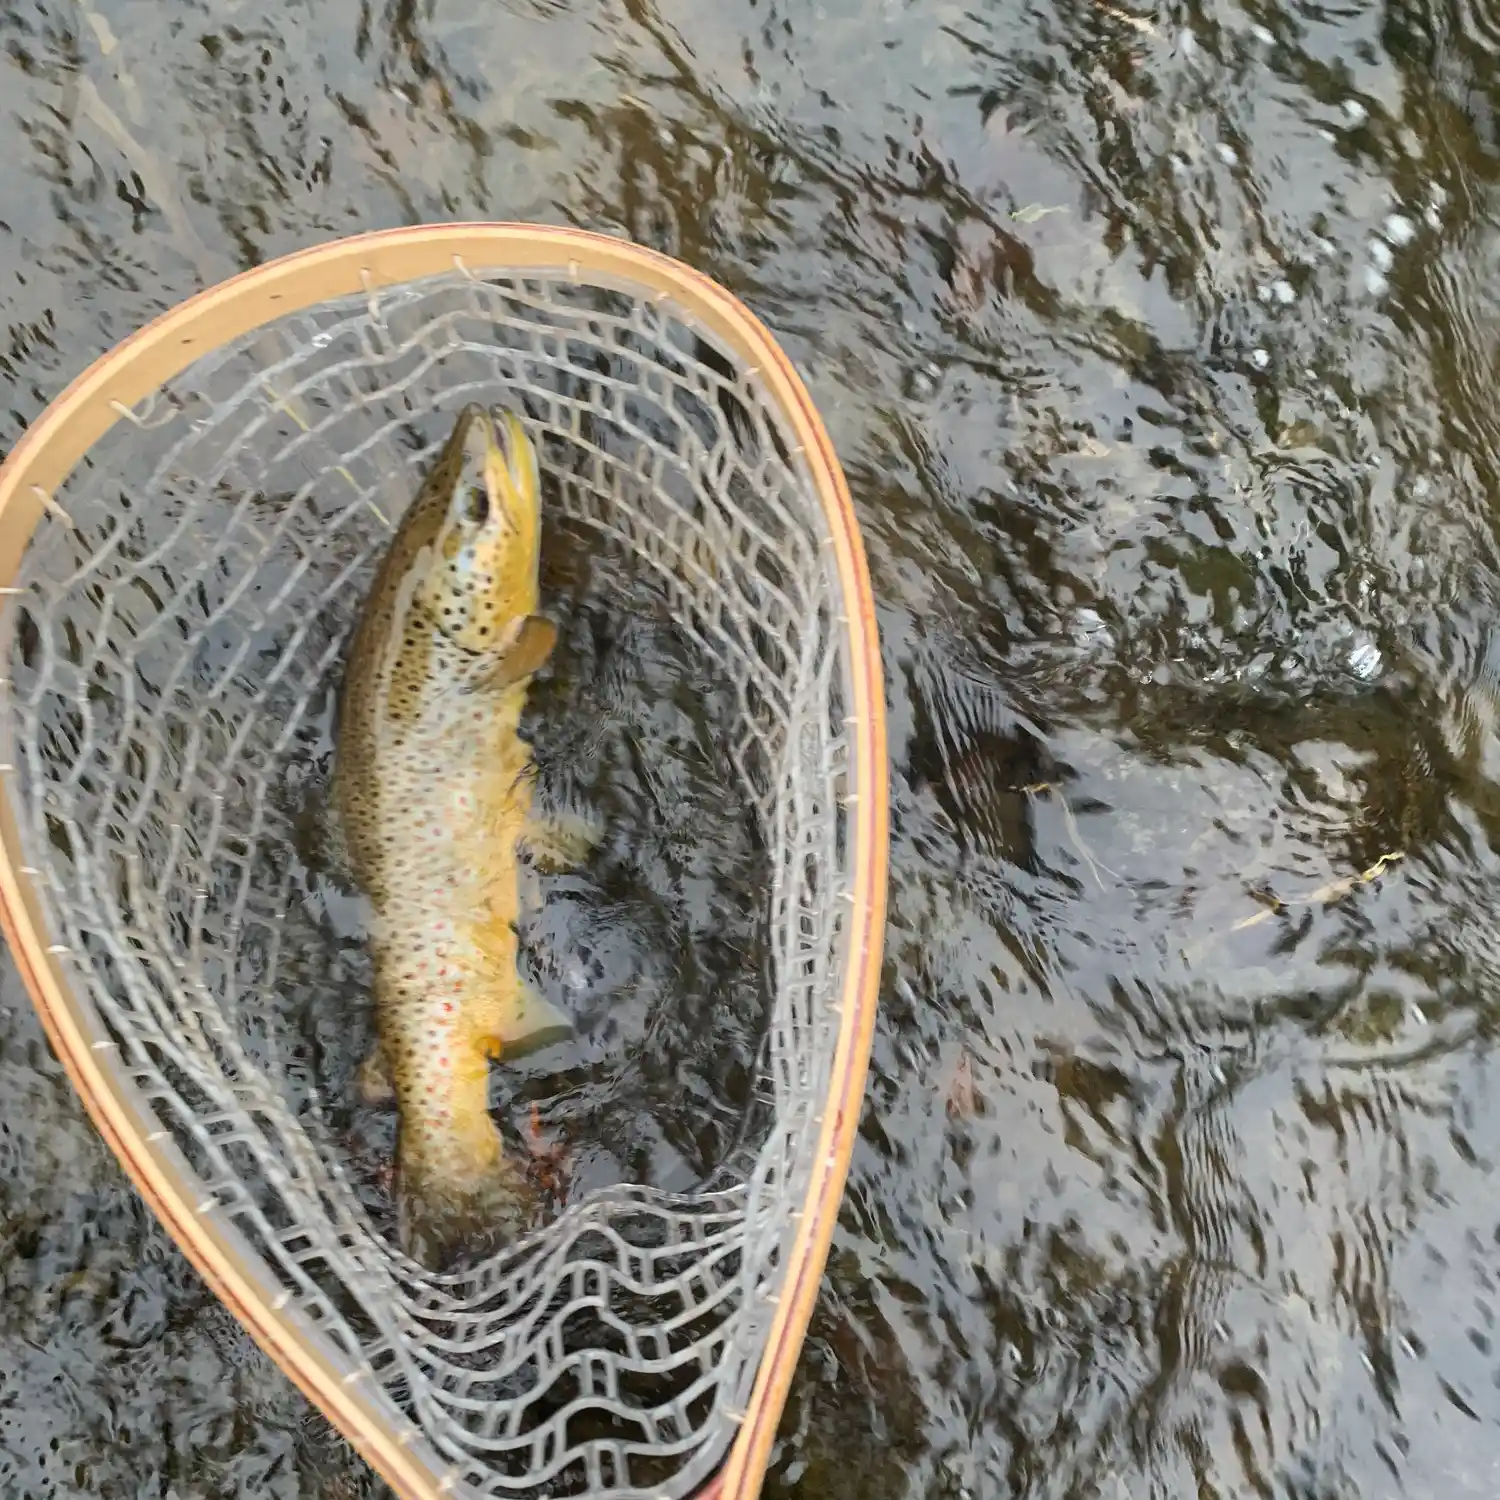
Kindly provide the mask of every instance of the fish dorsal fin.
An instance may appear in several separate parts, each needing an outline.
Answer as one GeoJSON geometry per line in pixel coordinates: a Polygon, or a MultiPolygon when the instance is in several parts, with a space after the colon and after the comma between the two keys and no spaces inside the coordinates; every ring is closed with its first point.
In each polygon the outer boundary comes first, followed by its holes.
{"type": "Polygon", "coordinates": [[[521,620],[514,641],[483,680],[482,686],[491,690],[509,687],[530,677],[548,660],[555,646],[558,633],[556,625],[542,616],[530,615],[521,620]]]}

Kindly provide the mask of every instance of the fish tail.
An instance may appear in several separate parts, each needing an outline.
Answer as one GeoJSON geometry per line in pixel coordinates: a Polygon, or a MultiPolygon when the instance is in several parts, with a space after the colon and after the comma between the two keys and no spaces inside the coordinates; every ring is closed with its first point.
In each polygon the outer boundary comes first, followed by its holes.
{"type": "Polygon", "coordinates": [[[442,1271],[458,1259],[483,1259],[517,1240],[531,1225],[536,1197],[519,1165],[507,1154],[492,1121],[486,1116],[483,1124],[490,1137],[481,1153],[474,1153],[472,1140],[445,1142],[402,1140],[399,1145],[394,1186],[398,1239],[404,1253],[434,1271],[442,1271]]]}

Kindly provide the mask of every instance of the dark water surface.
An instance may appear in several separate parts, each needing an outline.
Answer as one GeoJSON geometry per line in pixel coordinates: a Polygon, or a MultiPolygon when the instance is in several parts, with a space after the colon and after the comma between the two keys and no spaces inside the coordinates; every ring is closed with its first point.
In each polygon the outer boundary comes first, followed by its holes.
{"type": "MultiPolygon", "coordinates": [[[[334,235],[428,218],[529,218],[624,232],[716,275],[766,318],[807,376],[849,472],[870,552],[888,667],[895,828],[887,980],[865,1119],[841,1226],[766,1494],[828,1500],[850,1497],[1483,1497],[1500,1490],[1500,1063],[1496,1053],[1500,824],[1497,335],[1500,329],[1500,4],[1193,4],[915,0],[426,0],[422,3],[0,3],[0,446],[99,351],[209,279],[334,235]]],[[[0,1496],[353,1497],[379,1488],[218,1308],[126,1186],[53,1061],[13,972],[0,1011],[0,1496]]]]}

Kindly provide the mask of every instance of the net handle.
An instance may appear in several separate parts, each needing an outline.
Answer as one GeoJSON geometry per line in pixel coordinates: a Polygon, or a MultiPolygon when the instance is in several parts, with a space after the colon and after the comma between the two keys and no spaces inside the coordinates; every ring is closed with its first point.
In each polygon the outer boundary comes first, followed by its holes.
{"type": "MultiPolygon", "coordinates": [[[[573,228],[512,223],[458,223],[408,227],[353,236],[270,261],[197,294],[141,328],[96,361],[52,401],[0,466],[0,586],[13,586],[30,537],[57,489],[98,439],[198,357],[287,314],[330,300],[455,270],[565,273],[585,283],[621,282],[669,300],[755,373],[791,431],[794,461],[805,468],[824,512],[847,623],[850,675],[849,834],[856,883],[850,904],[848,965],[842,989],[832,1086],[781,1294],[747,1411],[723,1469],[700,1494],[706,1500],[753,1500],[759,1491],[824,1268],[855,1140],[876,1016],[887,895],[888,799],[884,687],[873,599],[864,549],[842,468],[804,384],[764,324],[732,294],[682,262],[630,242],[573,228]]],[[[405,1500],[438,1500],[456,1481],[422,1437],[391,1432],[388,1412],[323,1336],[311,1335],[294,1308],[277,1309],[256,1255],[233,1225],[195,1211],[190,1171],[170,1140],[147,1141],[154,1128],[133,1086],[105,1065],[110,1042],[94,1009],[68,982],[37,890],[26,874],[9,766],[0,776],[0,924],[49,1038],[101,1134],[186,1257],[275,1362],[405,1500]]]]}

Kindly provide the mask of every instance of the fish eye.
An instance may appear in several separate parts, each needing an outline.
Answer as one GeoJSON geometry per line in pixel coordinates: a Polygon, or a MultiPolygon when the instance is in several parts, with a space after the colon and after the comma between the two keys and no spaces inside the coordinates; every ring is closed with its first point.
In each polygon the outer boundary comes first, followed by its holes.
{"type": "Polygon", "coordinates": [[[474,485],[467,488],[461,498],[458,509],[461,519],[477,525],[483,525],[489,517],[489,500],[487,491],[483,485],[474,485]]]}

